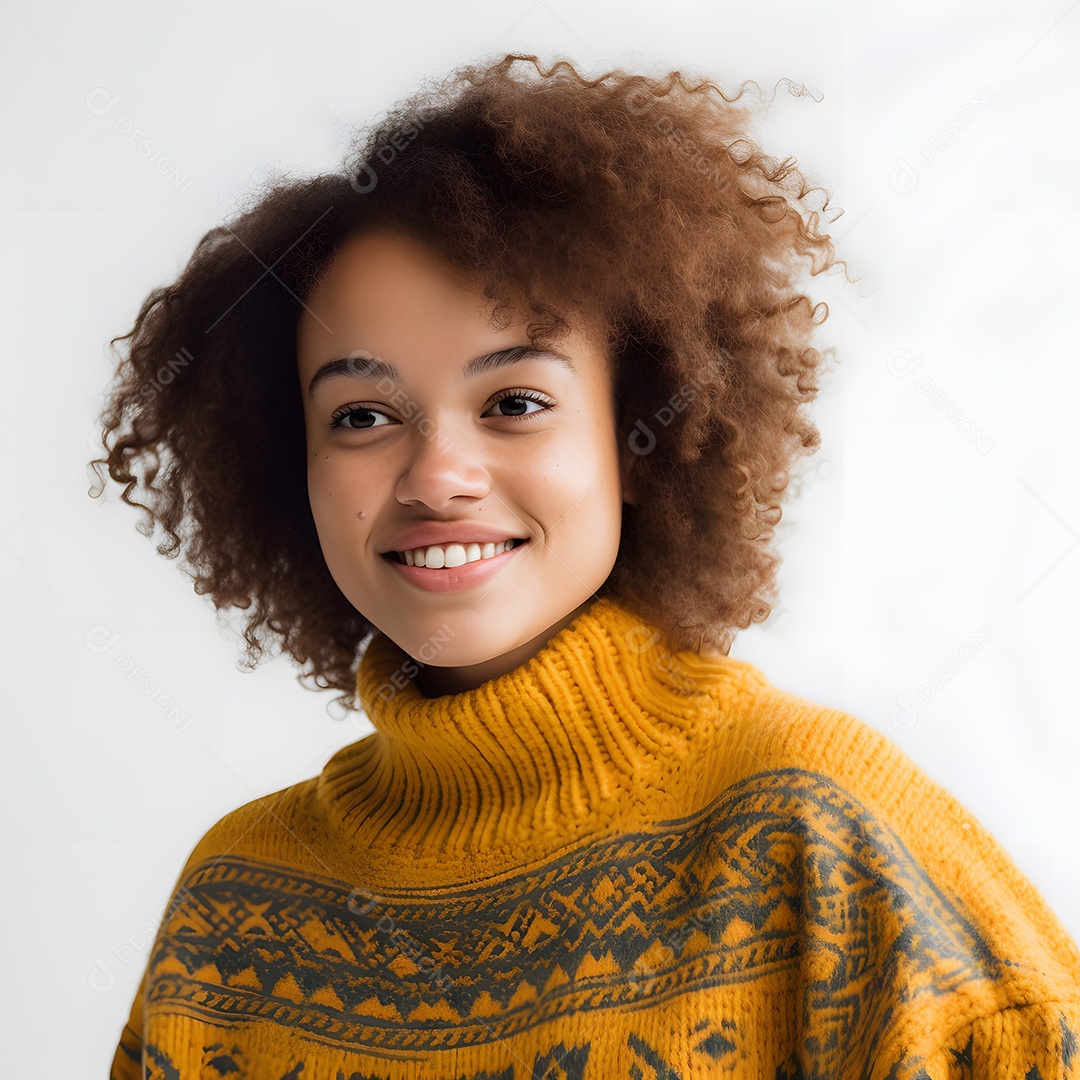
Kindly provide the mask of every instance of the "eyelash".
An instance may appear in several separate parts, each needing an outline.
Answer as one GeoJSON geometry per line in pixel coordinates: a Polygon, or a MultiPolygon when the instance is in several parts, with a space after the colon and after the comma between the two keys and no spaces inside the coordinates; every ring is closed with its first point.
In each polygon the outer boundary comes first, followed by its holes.
{"type": "MultiPolygon", "coordinates": [[[[519,421],[527,421],[539,416],[555,406],[554,401],[545,395],[521,388],[517,388],[499,392],[488,408],[493,408],[502,401],[511,398],[519,398],[533,401],[548,407],[541,410],[516,416],[502,416],[498,418],[519,421]]],[[[343,420],[354,412],[371,412],[386,416],[389,415],[380,409],[357,404],[350,404],[340,408],[333,413],[329,425],[330,429],[344,428],[343,420]]],[[[371,430],[361,428],[353,429],[344,430],[371,430]]]]}

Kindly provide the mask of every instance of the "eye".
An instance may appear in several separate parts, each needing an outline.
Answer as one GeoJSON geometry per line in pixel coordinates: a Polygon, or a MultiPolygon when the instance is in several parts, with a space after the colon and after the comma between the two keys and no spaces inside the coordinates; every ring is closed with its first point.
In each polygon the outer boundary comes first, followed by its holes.
{"type": "MultiPolygon", "coordinates": [[[[511,411],[494,414],[503,418],[520,419],[530,418],[540,413],[555,407],[555,402],[545,395],[524,389],[516,388],[500,392],[490,409],[495,409],[506,403],[511,411]],[[527,410],[530,404],[537,406],[534,410],[527,410]]],[[[482,415],[488,415],[490,410],[482,415]]]]}
{"type": "Polygon", "coordinates": [[[375,427],[395,423],[386,414],[376,409],[362,405],[350,404],[340,408],[333,413],[329,425],[331,429],[340,428],[346,430],[365,430],[375,427]]]}

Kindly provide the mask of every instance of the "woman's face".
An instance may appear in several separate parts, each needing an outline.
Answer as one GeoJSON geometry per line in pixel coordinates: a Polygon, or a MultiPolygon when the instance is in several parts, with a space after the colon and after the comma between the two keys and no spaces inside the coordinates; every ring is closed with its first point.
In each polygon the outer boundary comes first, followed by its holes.
{"type": "Polygon", "coordinates": [[[298,366],[305,413],[310,501],[325,561],[340,590],[373,624],[424,666],[417,681],[429,696],[472,688],[523,663],[586,607],[613,567],[619,547],[624,490],[609,363],[604,346],[579,324],[555,346],[559,355],[531,353],[523,319],[496,331],[488,321],[491,308],[465,275],[441,262],[427,249],[395,233],[380,230],[347,239],[298,321],[298,366]]]}

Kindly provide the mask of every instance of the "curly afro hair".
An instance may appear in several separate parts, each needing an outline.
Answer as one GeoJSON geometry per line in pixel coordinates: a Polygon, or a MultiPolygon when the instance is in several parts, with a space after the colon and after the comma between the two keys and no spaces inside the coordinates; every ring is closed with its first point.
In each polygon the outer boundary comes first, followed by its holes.
{"type": "Polygon", "coordinates": [[[749,107],[709,82],[689,85],[679,71],[658,78],[616,70],[589,80],[564,59],[545,69],[537,57],[512,54],[486,66],[466,66],[397,105],[350,147],[340,172],[303,179],[274,179],[228,222],[205,233],[177,281],[148,294],[129,333],[111,342],[128,342],[100,418],[105,456],[90,462],[104,488],[100,465],[123,487],[122,500],[147,512],[137,527],[148,537],[161,525],[160,554],[176,558],[217,608],[250,609],[244,633],[247,666],[254,667],[271,641],[307,666],[297,678],[342,691],[339,703],[354,710],[356,668],[375,627],[340,592],[323,560],[307,496],[305,431],[296,357],[297,316],[345,239],[373,227],[393,227],[485,281],[485,296],[503,305],[523,296],[531,308],[530,341],[559,332],[566,312],[584,307],[607,328],[620,432],[631,448],[639,502],[625,506],[619,556],[601,591],[653,620],[676,648],[729,650],[736,629],[767,618],[777,587],[773,531],[797,456],[817,449],[821,436],[804,408],[816,395],[824,357],[809,341],[829,311],[798,291],[801,279],[834,266],[834,248],[809,200],[812,191],[792,158],[778,163],[746,137],[749,107]],[[238,406],[258,423],[236,424],[238,406]]]}

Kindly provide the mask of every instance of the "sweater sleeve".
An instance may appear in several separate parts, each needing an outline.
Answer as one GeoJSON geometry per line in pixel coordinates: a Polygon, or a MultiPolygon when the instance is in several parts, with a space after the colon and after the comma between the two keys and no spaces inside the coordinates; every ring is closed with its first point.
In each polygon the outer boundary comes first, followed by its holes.
{"type": "MultiPolygon", "coordinates": [[[[293,789],[285,790],[253,801],[223,815],[200,838],[187,856],[170,892],[169,908],[180,901],[186,893],[184,884],[193,867],[204,859],[235,848],[240,838],[252,832],[252,826],[268,816],[263,810],[265,803],[293,789]]],[[[110,1080],[143,1080],[144,1018],[145,998],[152,960],[152,950],[114,1054],[110,1072],[110,1080]]],[[[163,925],[168,919],[167,911],[162,920],[163,925]]]]}
{"type": "MultiPolygon", "coordinates": [[[[145,997],[152,959],[153,950],[145,968],[114,1054],[108,1080],[143,1080],[144,1018],[145,997]]],[[[175,880],[170,894],[169,907],[176,903],[189,870],[209,844],[212,850],[218,835],[233,815],[227,814],[202,836],[188,856],[181,871],[175,880]]],[[[163,917],[163,923],[168,917],[167,913],[163,917]]]]}
{"type": "Polygon", "coordinates": [[[1039,1080],[1074,1080],[1080,1076],[1080,998],[1005,1008],[970,1022],[952,1036],[925,1061],[919,1080],[1039,1080]]]}
{"type": "Polygon", "coordinates": [[[142,1062],[143,1032],[142,1022],[143,1012],[143,997],[146,985],[147,969],[144,969],[143,975],[133,1001],[127,1022],[124,1027],[114,1055],[109,1075],[109,1080],[142,1080],[143,1075],[142,1062]]]}
{"type": "Polygon", "coordinates": [[[851,715],[810,705],[789,696],[775,699],[746,738],[747,754],[798,815],[812,866],[833,868],[827,884],[843,892],[847,882],[836,867],[877,884],[852,902],[876,937],[851,917],[832,920],[829,893],[804,924],[816,953],[826,957],[835,943],[848,967],[823,968],[824,979],[809,984],[805,1023],[821,1027],[819,1045],[846,1036],[855,1067],[851,1075],[895,1075],[924,1080],[1080,1080],[1080,951],[1057,915],[996,838],[973,813],[886,736],[851,715]],[[887,1031],[867,1026],[838,1036],[829,1010],[816,1005],[824,985],[828,1004],[841,1000],[850,983],[839,976],[861,957],[878,976],[859,991],[862,1004],[892,1018],[887,1031]],[[887,943],[872,954],[868,942],[887,943]]]}

